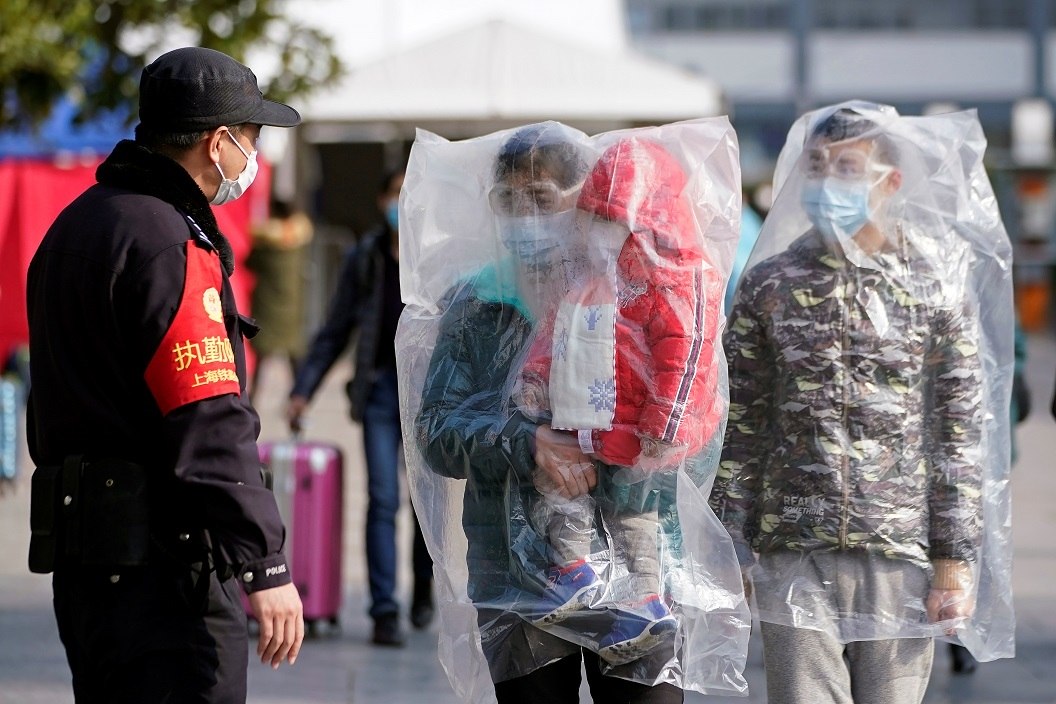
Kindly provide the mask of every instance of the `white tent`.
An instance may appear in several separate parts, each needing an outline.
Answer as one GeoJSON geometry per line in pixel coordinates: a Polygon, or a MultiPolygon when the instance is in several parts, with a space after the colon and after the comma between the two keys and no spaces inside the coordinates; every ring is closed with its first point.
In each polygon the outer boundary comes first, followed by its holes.
{"type": "Polygon", "coordinates": [[[413,136],[413,127],[421,126],[452,138],[478,135],[500,127],[549,119],[562,121],[590,130],[636,123],[658,123],[717,114],[723,110],[722,94],[714,81],[626,50],[605,50],[572,42],[501,20],[491,20],[396,53],[353,71],[336,87],[322,90],[302,107],[309,142],[381,139],[413,136]]]}
{"type": "MultiPolygon", "coordinates": [[[[581,42],[495,18],[405,48],[353,69],[337,86],[319,91],[298,106],[305,123],[295,130],[265,130],[275,164],[275,193],[311,207],[320,222],[341,223],[341,228],[318,226],[314,257],[324,274],[312,277],[310,320],[318,320],[332,286],[330,267],[350,229],[358,231],[377,219],[375,200],[377,179],[384,170],[401,164],[419,126],[450,139],[468,138],[523,124],[554,119],[591,133],[635,125],[656,124],[718,114],[724,109],[722,95],[715,82],[621,48],[618,41],[601,47],[595,40],[581,42]]],[[[603,27],[583,27],[585,33],[603,27]]]]}

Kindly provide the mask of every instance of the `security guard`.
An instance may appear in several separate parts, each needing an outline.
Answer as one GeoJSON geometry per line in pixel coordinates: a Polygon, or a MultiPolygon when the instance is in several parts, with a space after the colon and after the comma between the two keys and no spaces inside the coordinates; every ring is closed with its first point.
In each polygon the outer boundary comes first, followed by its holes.
{"type": "Polygon", "coordinates": [[[255,331],[251,321],[238,315],[230,283],[234,256],[209,207],[236,200],[250,186],[257,171],[256,141],[262,125],[292,127],[301,121],[295,109],[263,99],[252,71],[223,53],[191,46],[164,54],[142,71],[135,141],[121,141],[97,171],[97,182],[59,214],[31,261],[28,280],[32,388],[28,414],[28,447],[37,466],[32,487],[30,567],[35,572],[53,572],[54,607],[78,702],[245,702],[248,638],[237,586],[242,585],[261,624],[257,653],[270,666],[295,661],[303,638],[302,606],[283,554],[285,531],[260,468],[255,443],[260,421],[244,395],[246,375],[243,340],[255,331]]]}

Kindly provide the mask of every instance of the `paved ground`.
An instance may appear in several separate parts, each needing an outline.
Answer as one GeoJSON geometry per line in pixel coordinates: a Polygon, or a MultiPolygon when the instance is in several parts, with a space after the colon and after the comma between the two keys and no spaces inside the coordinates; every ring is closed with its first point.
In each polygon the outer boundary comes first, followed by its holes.
{"type": "MultiPolygon", "coordinates": [[[[362,543],[365,485],[359,431],[346,421],[342,388],[348,369],[333,370],[312,411],[309,435],[339,442],[350,460],[346,494],[345,579],[347,593],[340,632],[308,642],[297,665],[275,672],[258,665],[250,667],[250,702],[263,704],[402,704],[406,703],[453,704],[456,700],[436,658],[436,630],[411,633],[407,648],[395,650],[370,647],[362,543]]],[[[1021,459],[1013,474],[1014,584],[1018,622],[1016,659],[984,664],[974,676],[951,677],[945,648],[940,649],[926,701],[930,704],[968,702],[989,704],[1056,703],[1056,522],[1056,424],[1048,413],[1056,364],[1056,338],[1031,337],[1028,376],[1035,402],[1033,415],[1020,427],[1021,459]]],[[[71,704],[68,673],[51,614],[49,579],[27,573],[24,556],[28,539],[28,482],[23,481],[16,495],[0,499],[0,704],[71,704]]],[[[266,367],[260,404],[264,439],[284,436],[278,413],[288,381],[281,366],[266,367]]],[[[747,676],[751,693],[747,698],[687,697],[688,703],[766,702],[758,639],[752,639],[747,676]]],[[[409,552],[401,580],[401,594],[409,594],[409,552]]],[[[401,514],[402,545],[409,546],[408,514],[401,514]]]]}

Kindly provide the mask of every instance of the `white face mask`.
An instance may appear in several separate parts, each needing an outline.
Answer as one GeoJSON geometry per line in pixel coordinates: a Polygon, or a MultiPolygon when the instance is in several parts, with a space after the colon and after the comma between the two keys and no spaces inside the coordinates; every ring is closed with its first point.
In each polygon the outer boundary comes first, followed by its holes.
{"type": "Polygon", "coordinates": [[[216,165],[222,179],[216,194],[210,202],[214,205],[221,205],[235,200],[243,195],[253,182],[257,173],[258,166],[256,160],[257,152],[247,153],[229,131],[228,134],[230,138],[247,159],[247,164],[236,180],[227,179],[218,161],[216,165]]]}

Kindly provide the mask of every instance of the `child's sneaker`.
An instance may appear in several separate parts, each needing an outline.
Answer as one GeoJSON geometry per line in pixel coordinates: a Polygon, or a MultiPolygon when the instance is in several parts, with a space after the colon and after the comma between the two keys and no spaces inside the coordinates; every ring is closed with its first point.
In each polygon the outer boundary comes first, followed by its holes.
{"type": "Polygon", "coordinates": [[[599,656],[612,665],[626,664],[644,656],[670,637],[677,627],[677,620],[663,601],[655,595],[631,608],[624,606],[612,610],[616,616],[613,630],[599,642],[599,656]]]}
{"type": "Polygon", "coordinates": [[[536,625],[545,626],[554,625],[578,610],[588,608],[601,585],[601,581],[591,566],[584,560],[580,560],[563,567],[554,567],[547,572],[547,585],[543,596],[540,610],[541,614],[535,621],[536,625]]]}

